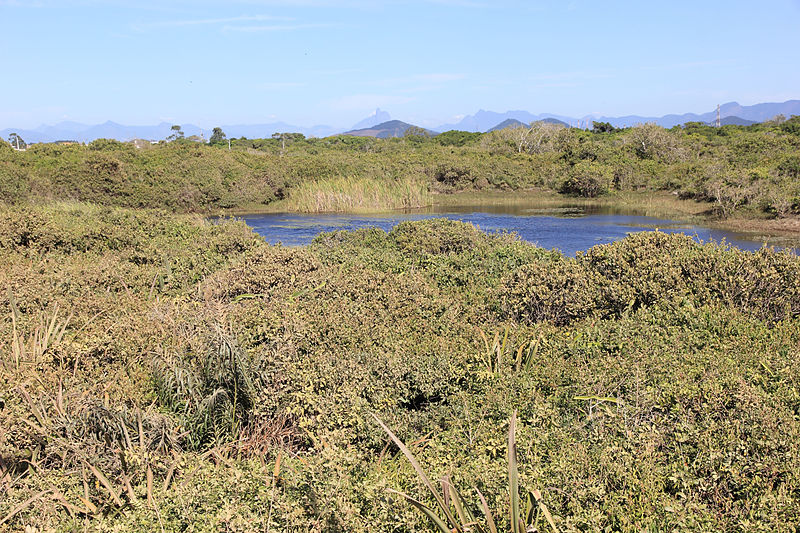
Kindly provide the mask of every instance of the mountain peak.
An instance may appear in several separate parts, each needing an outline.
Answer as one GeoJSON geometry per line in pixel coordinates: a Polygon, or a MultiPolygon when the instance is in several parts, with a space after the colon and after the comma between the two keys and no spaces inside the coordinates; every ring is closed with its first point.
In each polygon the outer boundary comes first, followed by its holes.
{"type": "Polygon", "coordinates": [[[351,129],[356,130],[368,128],[391,120],[391,117],[388,112],[384,111],[379,108],[376,108],[375,112],[364,119],[355,124],[351,129]]]}

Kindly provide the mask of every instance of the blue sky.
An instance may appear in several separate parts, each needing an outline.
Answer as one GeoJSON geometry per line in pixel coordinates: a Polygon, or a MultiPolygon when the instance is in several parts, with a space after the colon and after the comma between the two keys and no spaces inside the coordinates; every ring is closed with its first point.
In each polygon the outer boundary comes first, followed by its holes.
{"type": "Polygon", "coordinates": [[[203,127],[281,121],[299,125],[349,126],[380,107],[396,118],[428,126],[454,121],[481,108],[500,112],[513,109],[577,116],[599,113],[611,116],[711,111],[717,104],[735,100],[743,104],[800,99],[800,0],[691,2],[420,0],[415,1],[317,0],[0,0],[0,71],[4,80],[0,111],[0,127],[27,128],[69,120],[92,124],[111,120],[125,124],[192,123],[203,127]]]}

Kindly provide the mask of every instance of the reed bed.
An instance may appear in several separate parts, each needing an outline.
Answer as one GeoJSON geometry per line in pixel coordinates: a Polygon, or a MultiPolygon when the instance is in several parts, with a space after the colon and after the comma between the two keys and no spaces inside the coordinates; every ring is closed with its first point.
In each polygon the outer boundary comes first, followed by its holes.
{"type": "Polygon", "coordinates": [[[291,211],[311,213],[332,212],[365,212],[417,208],[432,204],[431,195],[426,184],[411,178],[391,179],[376,179],[352,176],[350,177],[338,177],[327,180],[303,183],[291,190],[284,207],[291,211]]]}

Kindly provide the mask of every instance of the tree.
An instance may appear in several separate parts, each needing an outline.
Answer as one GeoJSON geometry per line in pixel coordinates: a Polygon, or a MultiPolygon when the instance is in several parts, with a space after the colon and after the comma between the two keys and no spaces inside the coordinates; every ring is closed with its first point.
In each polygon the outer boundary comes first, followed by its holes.
{"type": "Polygon", "coordinates": [[[479,132],[471,132],[455,130],[451,130],[440,134],[435,137],[436,142],[444,146],[463,146],[479,139],[483,134],[479,132]]]}
{"type": "Polygon", "coordinates": [[[429,138],[430,136],[429,132],[423,128],[416,126],[412,125],[405,130],[403,134],[404,137],[420,137],[429,138]]]}
{"type": "Polygon", "coordinates": [[[518,153],[540,153],[548,151],[548,146],[554,135],[563,128],[563,126],[543,121],[536,121],[527,126],[521,125],[511,126],[500,130],[496,130],[487,134],[489,138],[494,137],[497,142],[511,146],[518,153]]]}
{"type": "Polygon", "coordinates": [[[281,141],[281,155],[285,150],[287,141],[289,142],[305,140],[305,135],[301,133],[276,132],[272,134],[271,138],[281,141]]]}
{"type": "Polygon", "coordinates": [[[184,133],[181,129],[181,125],[174,125],[170,127],[173,133],[166,138],[167,141],[173,141],[180,140],[184,138],[184,133]]]}
{"type": "Polygon", "coordinates": [[[793,115],[787,120],[782,123],[780,127],[783,131],[789,134],[800,136],[800,116],[793,115]]]}
{"type": "Polygon", "coordinates": [[[592,121],[592,131],[595,133],[609,133],[614,131],[617,129],[613,125],[608,122],[602,122],[592,121]]]}
{"type": "Polygon", "coordinates": [[[786,117],[782,114],[778,114],[770,119],[765,121],[764,120],[765,124],[775,125],[779,125],[785,122],[786,121],[786,117]]]}
{"type": "Polygon", "coordinates": [[[209,141],[209,144],[221,144],[225,143],[227,139],[226,135],[220,127],[213,127],[212,134],[209,141]]]}
{"type": "Polygon", "coordinates": [[[24,150],[27,148],[27,144],[18,134],[14,132],[9,135],[9,142],[15,149],[20,150],[24,150]]]}
{"type": "Polygon", "coordinates": [[[639,124],[630,129],[630,133],[627,139],[632,145],[635,154],[642,159],[651,159],[666,158],[674,153],[676,146],[674,138],[663,128],[654,123],[650,122],[651,123],[639,124]]]}

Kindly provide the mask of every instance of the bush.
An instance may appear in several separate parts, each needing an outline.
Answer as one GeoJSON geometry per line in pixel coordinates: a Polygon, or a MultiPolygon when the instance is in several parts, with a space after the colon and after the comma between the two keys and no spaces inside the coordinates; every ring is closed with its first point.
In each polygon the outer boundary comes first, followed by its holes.
{"type": "Polygon", "coordinates": [[[800,277],[800,261],[789,252],[779,252],[766,248],[754,253],[730,249],[717,244],[699,244],[689,236],[656,232],[641,232],[614,243],[594,247],[573,260],[567,259],[550,262],[535,262],[521,267],[503,281],[499,292],[501,316],[529,324],[546,321],[561,325],[590,316],[617,317],[629,310],[662,305],[673,306],[690,302],[694,305],[727,304],[767,322],[775,322],[800,316],[800,290],[796,282],[800,277]]]}
{"type": "Polygon", "coordinates": [[[613,171],[604,165],[586,161],[580,161],[570,169],[568,178],[564,180],[559,188],[559,192],[584,197],[593,198],[607,193],[612,186],[613,180],[613,171]]]}
{"type": "Polygon", "coordinates": [[[389,236],[404,253],[412,256],[450,254],[456,254],[477,248],[486,247],[489,242],[489,237],[471,224],[445,219],[433,219],[422,223],[414,222],[403,222],[393,228],[389,236]]]}
{"type": "Polygon", "coordinates": [[[526,324],[532,324],[545,321],[560,325],[591,316],[598,312],[605,313],[607,293],[609,289],[607,280],[574,261],[565,259],[548,262],[536,262],[523,266],[503,281],[498,296],[501,302],[501,315],[526,324]]]}
{"type": "Polygon", "coordinates": [[[230,300],[243,297],[273,297],[277,295],[285,296],[286,291],[300,287],[306,288],[320,282],[325,276],[318,261],[311,255],[303,250],[296,250],[279,246],[262,246],[243,256],[240,261],[226,269],[212,276],[204,284],[203,293],[206,298],[230,300]]]}

